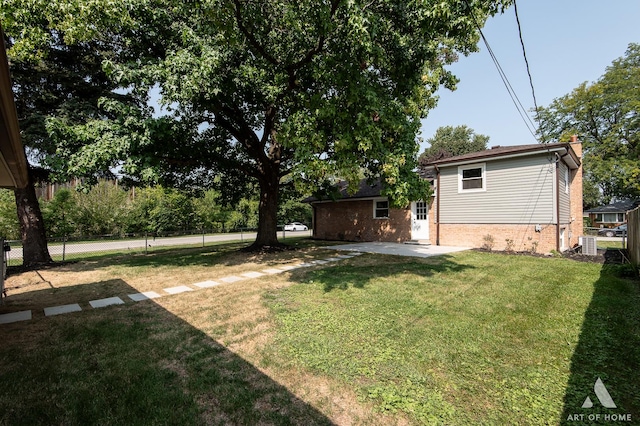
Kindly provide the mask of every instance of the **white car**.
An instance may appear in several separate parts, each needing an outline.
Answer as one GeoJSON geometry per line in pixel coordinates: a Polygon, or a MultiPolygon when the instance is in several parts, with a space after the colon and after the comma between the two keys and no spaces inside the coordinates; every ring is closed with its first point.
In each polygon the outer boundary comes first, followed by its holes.
{"type": "Polygon", "coordinates": [[[307,226],[301,223],[297,222],[293,222],[284,226],[284,231],[305,231],[309,230],[307,226]]]}

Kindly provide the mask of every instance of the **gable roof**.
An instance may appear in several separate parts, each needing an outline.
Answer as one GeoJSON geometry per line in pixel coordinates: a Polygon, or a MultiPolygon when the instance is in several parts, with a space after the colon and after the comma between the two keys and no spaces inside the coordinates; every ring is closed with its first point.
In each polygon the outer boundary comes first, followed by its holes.
{"type": "MultiPolygon", "coordinates": [[[[382,184],[379,179],[370,184],[368,179],[361,179],[358,185],[358,189],[355,193],[351,194],[348,191],[348,181],[339,181],[335,186],[338,191],[339,195],[335,200],[336,201],[344,200],[365,199],[376,198],[381,196],[382,184]]],[[[308,203],[320,201],[335,201],[328,196],[319,198],[314,196],[310,196],[302,201],[308,203]]]]}
{"type": "Polygon", "coordinates": [[[605,205],[599,206],[585,211],[585,213],[625,213],[628,211],[632,210],[640,205],[640,199],[638,200],[628,200],[616,202],[605,205]]]}
{"type": "Polygon", "coordinates": [[[573,150],[570,143],[550,143],[548,144],[534,144],[514,146],[499,146],[485,150],[437,160],[429,163],[424,166],[429,167],[438,167],[462,164],[475,162],[481,160],[489,161],[514,156],[518,156],[548,152],[558,152],[564,157],[569,156],[566,161],[571,168],[578,168],[580,164],[580,159],[573,150]]]}

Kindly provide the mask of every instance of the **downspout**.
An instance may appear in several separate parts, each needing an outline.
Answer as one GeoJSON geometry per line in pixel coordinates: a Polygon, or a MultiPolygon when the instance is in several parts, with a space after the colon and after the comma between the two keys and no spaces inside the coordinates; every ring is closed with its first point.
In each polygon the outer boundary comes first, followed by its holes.
{"type": "Polygon", "coordinates": [[[311,222],[312,230],[312,237],[315,238],[317,237],[316,222],[316,206],[315,204],[311,204],[312,208],[312,224],[311,222]]]}
{"type": "Polygon", "coordinates": [[[560,159],[561,159],[558,153],[555,153],[556,159],[556,164],[555,173],[556,177],[555,182],[556,195],[555,199],[556,209],[556,251],[560,253],[560,159]]]}
{"type": "Polygon", "coordinates": [[[439,246],[440,244],[440,171],[436,164],[435,168],[436,172],[436,201],[435,199],[436,205],[436,245],[439,246]]]}

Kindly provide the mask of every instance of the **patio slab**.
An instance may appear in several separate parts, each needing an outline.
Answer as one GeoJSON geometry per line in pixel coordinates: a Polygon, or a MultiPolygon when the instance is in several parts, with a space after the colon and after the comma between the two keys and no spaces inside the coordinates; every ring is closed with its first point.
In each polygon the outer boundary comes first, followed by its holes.
{"type": "Polygon", "coordinates": [[[111,298],[107,298],[89,301],[89,304],[94,308],[100,308],[108,306],[115,305],[123,304],[125,303],[121,298],[117,297],[109,297],[111,298]]]}
{"type": "Polygon", "coordinates": [[[261,271],[267,274],[276,274],[284,272],[284,270],[282,269],[269,268],[261,271]]]}
{"type": "Polygon", "coordinates": [[[79,304],[71,304],[44,308],[44,312],[45,316],[51,316],[81,311],[82,309],[79,304]]]}
{"type": "Polygon", "coordinates": [[[10,313],[0,315],[0,324],[6,324],[15,322],[31,320],[32,318],[32,313],[30,309],[26,311],[21,311],[10,313]]]}
{"type": "Polygon", "coordinates": [[[360,255],[363,253],[371,253],[395,255],[415,257],[427,257],[438,256],[451,253],[468,250],[468,247],[435,246],[436,245],[416,245],[396,243],[377,242],[360,243],[324,247],[330,249],[353,252],[352,255],[360,255]]]}

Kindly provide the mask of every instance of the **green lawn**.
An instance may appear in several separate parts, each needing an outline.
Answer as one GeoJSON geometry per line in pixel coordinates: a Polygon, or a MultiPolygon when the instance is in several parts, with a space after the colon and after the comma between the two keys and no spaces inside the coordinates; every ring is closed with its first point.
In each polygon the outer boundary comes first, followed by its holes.
{"type": "Polygon", "coordinates": [[[125,295],[153,290],[313,259],[321,259],[336,254],[314,243],[297,240],[298,250],[272,254],[251,255],[237,252],[238,244],[96,259],[11,277],[8,281],[9,296],[0,313],[32,308],[35,316],[30,322],[0,325],[0,424],[392,424],[559,424],[575,414],[624,414],[640,420],[640,284],[616,276],[616,268],[562,259],[470,252],[429,259],[416,259],[367,254],[333,264],[315,266],[134,304],[125,295]],[[44,318],[41,307],[80,302],[83,312],[44,318]],[[593,391],[596,378],[601,377],[618,408],[603,409],[593,391]],[[119,295],[127,304],[100,309],[88,309],[88,300],[119,295]],[[590,409],[580,408],[588,395],[595,405],[590,409]]]}
{"type": "Polygon", "coordinates": [[[309,273],[301,277],[301,284],[264,296],[276,314],[278,324],[277,345],[271,348],[274,359],[285,359],[283,366],[300,366],[353,384],[362,398],[373,400],[381,410],[405,413],[417,422],[428,424],[553,424],[575,413],[609,412],[598,408],[580,409],[587,395],[594,399],[593,386],[597,376],[604,380],[619,408],[616,413],[629,413],[640,420],[640,300],[637,282],[625,281],[601,270],[601,265],[578,263],[561,259],[549,259],[468,252],[426,261],[367,255],[354,264],[309,273]]]}

